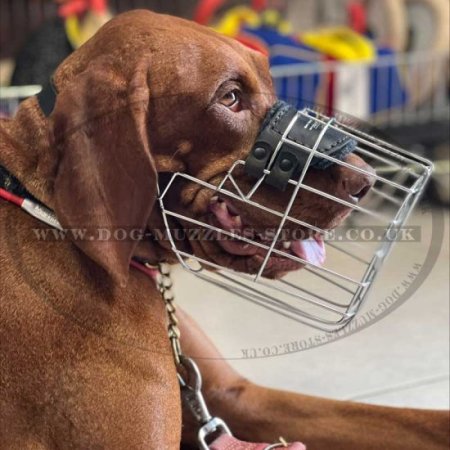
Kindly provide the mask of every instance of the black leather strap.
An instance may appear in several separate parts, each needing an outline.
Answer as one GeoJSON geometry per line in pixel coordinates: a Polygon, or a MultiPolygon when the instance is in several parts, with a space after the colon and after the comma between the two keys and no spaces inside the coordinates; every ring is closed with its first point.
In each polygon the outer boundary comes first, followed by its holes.
{"type": "Polygon", "coordinates": [[[0,165],[0,188],[4,189],[9,192],[22,198],[27,198],[37,202],[34,196],[27,191],[18,179],[11,174],[6,168],[0,165]]]}
{"type": "MultiPolygon", "coordinates": [[[[297,114],[297,109],[279,100],[266,117],[260,133],[250,154],[247,159],[245,168],[247,174],[258,178],[262,176],[266,167],[270,172],[265,179],[265,183],[284,191],[290,179],[300,174],[308,159],[310,152],[297,147],[288,143],[284,143],[279,150],[275,161],[268,167],[269,162],[283,135],[297,114]]],[[[313,117],[300,114],[287,136],[289,140],[311,149],[313,148],[325,126],[313,117]]],[[[355,149],[357,143],[345,134],[333,128],[329,128],[321,140],[317,151],[341,160],[355,149]]],[[[309,166],[318,169],[325,169],[334,164],[330,160],[318,157],[314,157],[309,166]]]]}

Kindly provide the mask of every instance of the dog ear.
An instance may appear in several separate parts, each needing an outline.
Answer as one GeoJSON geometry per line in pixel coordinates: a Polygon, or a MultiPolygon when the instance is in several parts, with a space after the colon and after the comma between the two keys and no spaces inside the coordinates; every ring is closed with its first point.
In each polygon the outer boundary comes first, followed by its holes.
{"type": "Polygon", "coordinates": [[[157,173],[151,153],[148,132],[148,109],[150,96],[147,65],[135,68],[130,76],[120,75],[104,61],[99,61],[65,84],[58,94],[56,105],[51,117],[54,127],[54,137],[59,156],[54,185],[54,210],[64,229],[79,229],[79,240],[70,232],[75,244],[88,256],[104,268],[123,286],[127,280],[130,260],[137,243],[132,237],[139,236],[145,229],[157,196],[157,173]]]}

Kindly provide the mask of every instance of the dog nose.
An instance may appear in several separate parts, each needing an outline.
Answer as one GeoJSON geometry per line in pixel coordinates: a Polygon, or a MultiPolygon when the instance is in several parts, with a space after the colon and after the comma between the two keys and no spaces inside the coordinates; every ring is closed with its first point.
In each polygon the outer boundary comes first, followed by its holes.
{"type": "Polygon", "coordinates": [[[365,174],[347,167],[342,166],[336,167],[338,173],[336,174],[345,194],[354,202],[358,202],[366,196],[375,182],[375,178],[374,176],[376,173],[374,169],[362,159],[356,155],[350,153],[343,161],[367,172],[365,174]]]}

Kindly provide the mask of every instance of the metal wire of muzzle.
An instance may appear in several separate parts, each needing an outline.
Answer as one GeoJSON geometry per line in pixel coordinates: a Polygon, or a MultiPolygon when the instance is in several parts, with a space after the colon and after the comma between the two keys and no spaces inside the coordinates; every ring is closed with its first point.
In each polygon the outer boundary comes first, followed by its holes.
{"type": "Polygon", "coordinates": [[[256,201],[255,194],[271,173],[267,167],[251,188],[245,192],[235,176],[236,172],[244,170],[246,162],[240,159],[235,162],[217,186],[184,173],[174,173],[159,197],[159,202],[172,249],[185,269],[199,277],[247,300],[284,316],[324,331],[333,332],[343,328],[353,319],[367,298],[376,276],[389,253],[398,234],[421,195],[433,169],[431,162],[313,110],[306,109],[297,112],[290,125],[280,138],[280,143],[272,156],[273,161],[284,143],[306,154],[305,162],[300,172],[288,180],[288,185],[292,192],[283,211],[276,210],[256,201]],[[179,181],[198,184],[203,188],[211,190],[211,194],[241,204],[245,208],[256,208],[278,220],[278,225],[270,242],[260,241],[177,212],[166,206],[166,198],[179,181]],[[169,225],[170,218],[216,233],[227,238],[252,245],[265,252],[264,260],[256,273],[241,273],[215,263],[212,258],[200,257],[177,246],[177,241],[169,225]],[[336,235],[336,231],[331,232],[292,216],[291,211],[295,200],[305,191],[352,209],[359,222],[378,232],[371,242],[351,242],[336,235]],[[305,177],[312,161],[320,159],[375,178],[375,184],[364,204],[355,204],[313,187],[305,182],[305,177]],[[309,262],[277,246],[283,229],[287,224],[305,228],[323,236],[328,251],[327,263],[323,266],[309,262]],[[318,150],[324,136],[331,129],[356,141],[353,152],[375,168],[376,175],[336,157],[318,150]],[[276,255],[305,265],[301,271],[291,273],[279,280],[264,279],[263,275],[270,257],[276,255]],[[303,145],[288,138],[289,132],[296,120],[313,121],[322,127],[317,139],[310,145],[303,145]],[[380,200],[386,206],[380,209],[380,200]]]}

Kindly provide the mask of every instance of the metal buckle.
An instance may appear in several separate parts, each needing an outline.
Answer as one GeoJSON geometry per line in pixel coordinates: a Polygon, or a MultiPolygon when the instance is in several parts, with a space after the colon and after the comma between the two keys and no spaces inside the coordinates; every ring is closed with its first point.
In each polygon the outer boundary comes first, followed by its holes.
{"type": "Polygon", "coordinates": [[[199,445],[201,450],[209,450],[209,446],[207,442],[207,438],[213,434],[221,430],[223,434],[227,434],[232,436],[232,434],[225,422],[221,419],[216,417],[213,418],[202,427],[200,429],[198,433],[198,439],[199,445]]]}
{"type": "Polygon", "coordinates": [[[201,374],[196,363],[191,359],[181,354],[180,359],[180,365],[187,371],[187,377],[186,381],[179,373],[178,375],[183,402],[187,405],[196,420],[201,426],[198,433],[198,440],[201,450],[209,450],[206,439],[214,433],[221,431],[231,436],[232,434],[225,422],[221,419],[216,417],[212,417],[207,407],[205,400],[201,391],[202,383],[201,374]]]}

